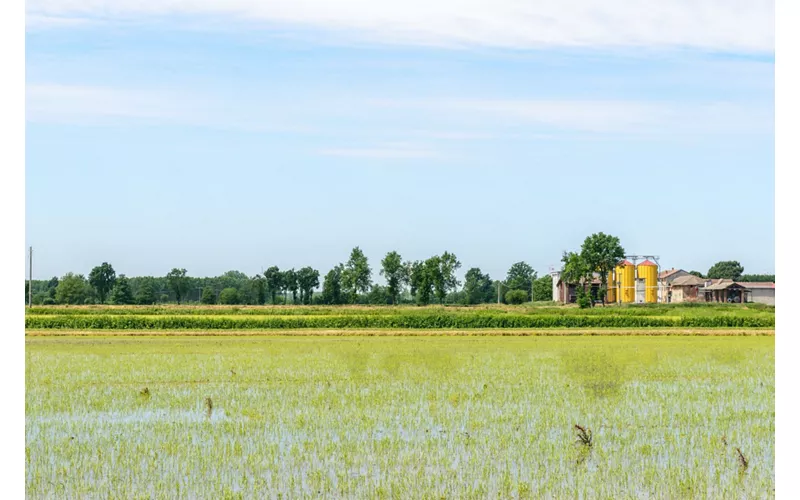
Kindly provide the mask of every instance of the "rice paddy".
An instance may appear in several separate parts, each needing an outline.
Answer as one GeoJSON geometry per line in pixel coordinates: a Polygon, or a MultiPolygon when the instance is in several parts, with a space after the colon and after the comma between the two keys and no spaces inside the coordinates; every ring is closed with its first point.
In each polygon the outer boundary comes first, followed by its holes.
{"type": "Polygon", "coordinates": [[[89,336],[27,336],[26,343],[26,489],[28,498],[774,498],[774,337],[770,335],[712,336],[288,336],[136,336],[104,336],[96,330],[89,336]]]}

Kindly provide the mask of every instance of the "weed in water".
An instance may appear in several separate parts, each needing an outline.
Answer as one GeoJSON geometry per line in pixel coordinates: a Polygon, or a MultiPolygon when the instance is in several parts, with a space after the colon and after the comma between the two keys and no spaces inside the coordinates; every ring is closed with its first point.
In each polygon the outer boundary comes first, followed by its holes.
{"type": "Polygon", "coordinates": [[[746,471],[749,465],[749,462],[744,455],[741,450],[737,446],[736,450],[738,457],[739,464],[742,471],[746,471]]]}
{"type": "Polygon", "coordinates": [[[205,403],[206,411],[207,418],[211,418],[213,407],[213,403],[211,398],[210,397],[206,397],[205,399],[205,403]]]}
{"type": "Polygon", "coordinates": [[[588,429],[577,424],[574,427],[577,434],[577,443],[589,448],[593,446],[593,437],[591,429],[588,429]]]}

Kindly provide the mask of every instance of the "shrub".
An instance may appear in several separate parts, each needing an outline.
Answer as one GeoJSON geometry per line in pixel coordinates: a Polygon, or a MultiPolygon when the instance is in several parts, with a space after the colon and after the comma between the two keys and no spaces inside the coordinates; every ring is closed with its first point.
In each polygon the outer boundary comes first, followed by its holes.
{"type": "Polygon", "coordinates": [[[240,300],[239,293],[237,289],[233,288],[226,288],[221,291],[219,298],[219,303],[228,305],[233,304],[238,304],[240,300]]]}
{"type": "Polygon", "coordinates": [[[50,297],[47,297],[43,299],[42,304],[45,305],[55,305],[56,303],[54,299],[50,297]]]}
{"type": "Polygon", "coordinates": [[[526,291],[522,290],[509,290],[505,295],[505,301],[510,304],[514,304],[516,305],[521,304],[527,301],[528,295],[526,291]]]}
{"type": "Polygon", "coordinates": [[[216,295],[212,287],[208,286],[203,289],[201,297],[201,303],[209,305],[211,304],[215,304],[217,299],[216,295]]]}
{"type": "Polygon", "coordinates": [[[585,292],[582,288],[579,288],[577,294],[577,301],[578,306],[582,309],[586,309],[592,306],[592,299],[590,295],[585,292]]]}

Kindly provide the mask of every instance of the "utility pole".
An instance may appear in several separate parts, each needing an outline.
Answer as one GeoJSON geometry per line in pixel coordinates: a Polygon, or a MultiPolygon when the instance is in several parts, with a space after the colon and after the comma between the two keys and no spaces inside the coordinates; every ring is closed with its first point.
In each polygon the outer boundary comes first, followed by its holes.
{"type": "Polygon", "coordinates": [[[30,309],[32,306],[32,258],[33,250],[32,252],[32,245],[29,249],[29,276],[28,305],[30,309]]]}
{"type": "Polygon", "coordinates": [[[501,287],[501,283],[498,279],[497,283],[497,287],[498,293],[497,303],[500,304],[501,302],[501,293],[500,289],[501,287]]]}

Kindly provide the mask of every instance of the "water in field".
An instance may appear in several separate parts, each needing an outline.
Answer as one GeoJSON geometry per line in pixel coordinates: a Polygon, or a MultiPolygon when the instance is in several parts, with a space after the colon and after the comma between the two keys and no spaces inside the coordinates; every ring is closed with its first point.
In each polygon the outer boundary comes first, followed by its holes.
{"type": "Polygon", "coordinates": [[[29,498],[487,498],[774,498],[774,337],[381,338],[179,337],[97,338],[28,338],[26,350],[26,486],[29,498]],[[576,423],[591,430],[591,446],[577,443],[576,423]]]}

